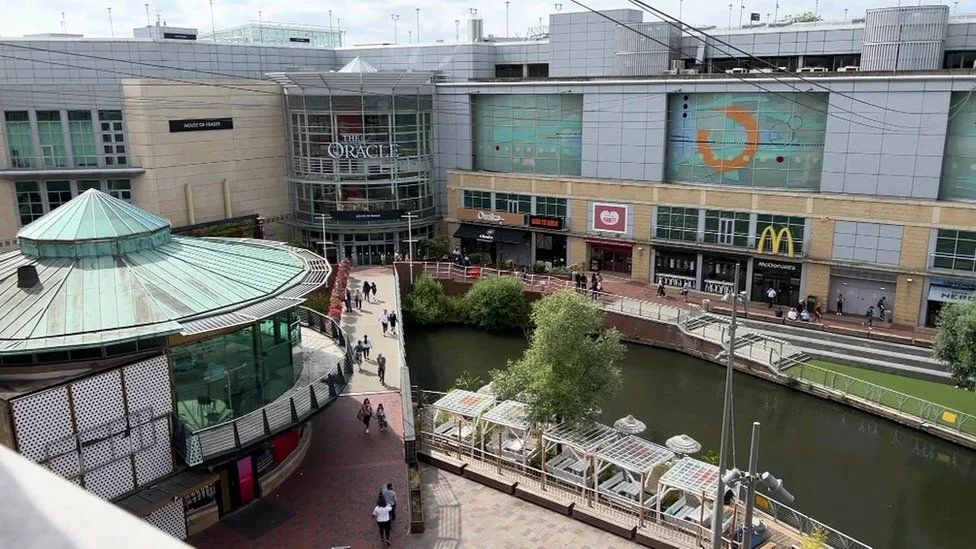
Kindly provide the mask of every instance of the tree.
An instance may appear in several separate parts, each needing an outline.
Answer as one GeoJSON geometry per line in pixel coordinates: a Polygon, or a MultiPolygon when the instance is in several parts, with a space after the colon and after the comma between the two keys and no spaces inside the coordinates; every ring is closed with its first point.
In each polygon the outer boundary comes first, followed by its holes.
{"type": "Polygon", "coordinates": [[[413,289],[405,304],[405,312],[409,317],[411,322],[421,325],[429,325],[446,321],[449,314],[451,305],[449,299],[440,283],[428,275],[424,274],[417,279],[413,289]]]}
{"type": "Polygon", "coordinates": [[[452,390],[457,389],[471,391],[476,391],[485,384],[480,377],[470,373],[468,370],[464,370],[461,375],[455,381],[452,390]]]}
{"type": "Polygon", "coordinates": [[[809,11],[797,14],[788,16],[787,15],[786,20],[791,22],[798,23],[813,22],[822,21],[822,16],[809,11]]]}
{"type": "Polygon", "coordinates": [[[528,416],[538,422],[561,421],[574,424],[593,419],[602,404],[612,399],[621,385],[620,370],[615,365],[624,355],[625,349],[616,330],[604,328],[604,313],[583,296],[570,291],[545,296],[532,306],[531,319],[536,327],[530,338],[530,346],[519,360],[509,363],[507,369],[492,371],[491,376],[494,389],[501,399],[518,399],[528,402],[528,416]]]}
{"type": "Polygon", "coordinates": [[[524,326],[528,319],[529,310],[520,280],[513,277],[491,277],[482,279],[475,283],[464,296],[464,309],[468,321],[481,328],[490,329],[505,329],[524,326]]]}
{"type": "Polygon", "coordinates": [[[976,303],[953,303],[944,307],[938,317],[937,326],[938,332],[933,351],[934,357],[944,362],[951,367],[953,379],[962,387],[971,388],[976,382],[976,303]]]}
{"type": "Polygon", "coordinates": [[[420,240],[417,244],[417,251],[418,257],[425,259],[439,260],[450,252],[451,238],[443,235],[432,238],[425,238],[420,240]]]}

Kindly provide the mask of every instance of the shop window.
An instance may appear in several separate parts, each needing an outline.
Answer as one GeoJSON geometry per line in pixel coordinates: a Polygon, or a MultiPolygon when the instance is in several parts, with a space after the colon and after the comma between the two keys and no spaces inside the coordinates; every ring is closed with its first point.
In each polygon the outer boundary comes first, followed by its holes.
{"type": "Polygon", "coordinates": [[[21,226],[25,226],[30,223],[39,218],[45,213],[42,196],[39,190],[39,182],[17,181],[15,186],[18,210],[21,226]]]}
{"type": "Polygon", "coordinates": [[[792,243],[794,256],[803,254],[805,219],[801,217],[760,214],[757,216],[756,231],[756,244],[758,253],[788,254],[790,240],[792,243]],[[768,235],[767,228],[772,228],[772,235],[768,235]],[[764,232],[769,236],[762,238],[764,232]],[[787,228],[787,232],[782,231],[787,228]]]}
{"type": "Polygon", "coordinates": [[[663,239],[689,241],[693,242],[697,240],[699,210],[694,208],[658,206],[657,211],[657,221],[654,237],[663,239]]]}
{"type": "Polygon", "coordinates": [[[480,191],[464,190],[462,193],[462,204],[464,208],[473,209],[488,210],[492,209],[492,193],[487,191],[480,191]]]}
{"type": "Polygon", "coordinates": [[[706,210],[705,215],[705,225],[703,237],[704,242],[711,244],[727,245],[741,247],[748,247],[750,214],[746,213],[726,211],[706,210]]]}
{"type": "Polygon", "coordinates": [[[940,229],[937,234],[936,249],[933,261],[933,268],[942,269],[971,272],[976,272],[976,232],[949,230],[940,229]]]}
{"type": "Polygon", "coordinates": [[[536,214],[555,217],[567,217],[567,199],[563,198],[545,197],[540,196],[536,198],[536,214]]]}
{"type": "Polygon", "coordinates": [[[495,193],[495,210],[498,211],[513,213],[531,213],[531,207],[532,197],[528,195],[501,193],[495,193]]]}

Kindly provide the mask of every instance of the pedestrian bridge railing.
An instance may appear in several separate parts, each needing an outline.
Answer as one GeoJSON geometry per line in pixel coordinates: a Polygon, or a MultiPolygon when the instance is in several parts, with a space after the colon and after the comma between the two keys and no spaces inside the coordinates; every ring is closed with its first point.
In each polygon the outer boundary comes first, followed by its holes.
{"type": "Polygon", "coordinates": [[[189,466],[199,465],[257,443],[305,422],[336,400],[348,383],[353,373],[353,354],[346,334],[333,319],[316,311],[303,307],[299,307],[300,324],[329,338],[342,350],[341,357],[327,373],[306,386],[295,388],[289,393],[255,411],[229,421],[197,430],[192,430],[177,420],[175,424],[176,432],[174,438],[177,449],[189,466]]]}
{"type": "Polygon", "coordinates": [[[786,370],[787,375],[797,383],[807,383],[849,397],[854,397],[954,431],[976,437],[976,417],[970,414],[871,383],[848,375],[823,368],[807,363],[800,363],[786,370]]]}

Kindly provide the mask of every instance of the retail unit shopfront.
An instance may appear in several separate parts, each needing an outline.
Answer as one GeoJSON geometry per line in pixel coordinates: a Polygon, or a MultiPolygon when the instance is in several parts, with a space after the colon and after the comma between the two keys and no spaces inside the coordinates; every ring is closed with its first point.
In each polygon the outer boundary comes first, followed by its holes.
{"type": "Polygon", "coordinates": [[[302,241],[325,246],[327,256],[333,260],[348,258],[359,264],[377,264],[397,253],[407,253],[407,240],[431,236],[436,219],[432,183],[432,95],[431,73],[411,71],[379,71],[357,58],[338,72],[273,73],[268,75],[284,87],[288,96],[286,106],[289,129],[289,185],[292,201],[293,223],[300,229],[302,241]]]}
{"type": "Polygon", "coordinates": [[[529,265],[532,259],[531,234],[525,230],[525,214],[468,209],[459,209],[455,215],[460,224],[453,236],[459,240],[461,253],[466,256],[476,253],[489,254],[491,263],[500,264],[506,260],[512,259],[519,265],[529,265]]]}
{"type": "Polygon", "coordinates": [[[940,312],[947,304],[956,303],[976,303],[976,280],[965,280],[942,278],[932,278],[928,284],[924,316],[924,326],[935,327],[940,312]]]}

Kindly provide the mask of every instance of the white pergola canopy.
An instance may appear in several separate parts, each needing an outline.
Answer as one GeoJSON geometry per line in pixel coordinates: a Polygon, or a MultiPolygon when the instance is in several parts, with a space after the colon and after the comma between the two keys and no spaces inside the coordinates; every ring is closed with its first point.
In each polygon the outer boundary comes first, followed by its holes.
{"type": "Polygon", "coordinates": [[[483,422],[495,425],[523,431],[527,430],[533,425],[527,418],[527,405],[516,401],[508,400],[502,402],[482,415],[483,422]]]}
{"type": "Polygon", "coordinates": [[[667,448],[641,438],[632,435],[625,437],[598,451],[596,457],[601,460],[636,474],[649,473],[656,467],[673,459],[676,455],[667,448]]]}
{"type": "Polygon", "coordinates": [[[584,454],[591,454],[615,441],[621,435],[614,429],[606,425],[594,422],[577,425],[559,424],[543,433],[543,439],[547,442],[569,446],[584,454]]]}
{"type": "Polygon", "coordinates": [[[658,493],[663,495],[664,490],[679,490],[692,495],[701,496],[704,492],[705,498],[714,500],[718,486],[719,474],[719,467],[685,456],[666,472],[658,482],[658,493]]]}
{"type": "Polygon", "coordinates": [[[491,395],[487,395],[463,390],[453,390],[436,401],[431,406],[436,410],[454,414],[466,418],[477,418],[487,409],[494,405],[496,401],[495,397],[491,395]]]}

